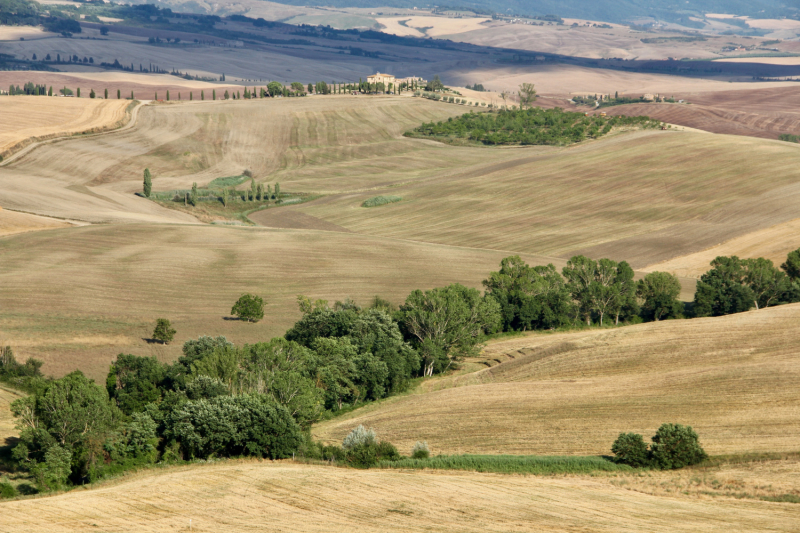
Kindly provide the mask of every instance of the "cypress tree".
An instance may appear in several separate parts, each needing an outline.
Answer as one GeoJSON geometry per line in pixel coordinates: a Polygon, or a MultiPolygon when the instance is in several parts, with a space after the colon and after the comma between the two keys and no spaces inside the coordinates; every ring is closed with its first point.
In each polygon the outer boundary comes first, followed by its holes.
{"type": "Polygon", "coordinates": [[[134,93],[132,89],[131,94],[131,100],[135,99],[134,98],[134,93]]]}
{"type": "Polygon", "coordinates": [[[251,190],[250,192],[251,196],[251,200],[254,201],[256,200],[257,188],[256,183],[254,179],[252,179],[251,182],[251,190]]]}
{"type": "Polygon", "coordinates": [[[190,200],[190,202],[192,206],[196,206],[198,195],[197,183],[195,181],[192,186],[190,200]]]}
{"type": "Polygon", "coordinates": [[[205,91],[201,90],[201,100],[204,100],[204,92],[205,91]]]}
{"type": "Polygon", "coordinates": [[[272,196],[271,185],[268,184],[267,187],[267,199],[268,201],[271,197],[272,196]]]}
{"type": "Polygon", "coordinates": [[[104,90],[104,99],[108,99],[108,90],[106,87],[104,90]]]}
{"type": "Polygon", "coordinates": [[[80,98],[81,96],[81,92],[80,88],[77,88],[77,97],[80,98]]]}
{"type": "Polygon", "coordinates": [[[168,89],[166,92],[166,101],[169,101],[170,99],[170,94],[168,89]]]}
{"type": "Polygon", "coordinates": [[[158,100],[157,94],[157,90],[154,94],[154,100],[158,100]]]}
{"type": "Polygon", "coordinates": [[[193,99],[193,94],[190,90],[190,101],[194,100],[193,99]]]}
{"type": "Polygon", "coordinates": [[[224,188],[222,192],[222,200],[223,206],[227,207],[229,193],[227,188],[224,188]]]}
{"type": "Polygon", "coordinates": [[[151,194],[152,186],[151,174],[148,167],[144,171],[144,177],[143,190],[145,197],[149,198],[151,194]]]}
{"type": "Polygon", "coordinates": [[[263,201],[264,199],[264,189],[263,184],[258,184],[257,191],[257,197],[258,201],[263,201]]]}
{"type": "Polygon", "coordinates": [[[276,199],[279,199],[280,197],[280,186],[278,182],[276,182],[275,185],[275,195],[276,199]]]}
{"type": "Polygon", "coordinates": [[[48,92],[48,96],[52,96],[53,94],[53,90],[52,86],[50,86],[48,92]]]}
{"type": "Polygon", "coordinates": [[[119,88],[117,91],[117,99],[121,99],[121,91],[119,88]]]}
{"type": "Polygon", "coordinates": [[[212,91],[212,100],[216,100],[216,91],[214,88],[212,91]]]}

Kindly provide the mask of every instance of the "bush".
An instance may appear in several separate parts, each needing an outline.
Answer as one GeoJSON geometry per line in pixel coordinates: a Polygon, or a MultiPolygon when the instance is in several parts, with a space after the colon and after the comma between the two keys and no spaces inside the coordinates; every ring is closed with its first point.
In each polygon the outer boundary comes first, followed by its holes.
{"type": "Polygon", "coordinates": [[[396,196],[378,196],[364,201],[361,205],[363,207],[374,207],[388,204],[393,203],[400,202],[403,198],[396,196]]]}
{"type": "Polygon", "coordinates": [[[649,456],[647,444],[644,441],[642,435],[633,433],[621,433],[612,446],[612,452],[615,456],[614,461],[621,464],[626,464],[633,467],[641,467],[648,466],[649,462],[649,456]]]}
{"type": "Polygon", "coordinates": [[[428,447],[427,442],[423,442],[417,441],[412,449],[411,458],[414,459],[426,459],[430,457],[430,452],[428,447]]]}
{"type": "Polygon", "coordinates": [[[5,482],[0,482],[0,499],[8,499],[17,497],[17,492],[13,485],[9,483],[5,482]]]}
{"type": "Polygon", "coordinates": [[[163,344],[167,344],[173,340],[176,330],[172,328],[169,320],[164,318],[157,319],[157,323],[152,335],[153,339],[162,343],[163,344]]]}
{"type": "Polygon", "coordinates": [[[250,322],[256,322],[262,319],[264,315],[264,302],[262,298],[258,296],[249,294],[243,294],[237,301],[231,309],[231,314],[237,316],[240,320],[244,320],[250,322]]]}
{"type": "Polygon", "coordinates": [[[362,424],[353,430],[343,439],[342,447],[346,452],[357,447],[361,447],[377,443],[375,430],[365,428],[362,424]]]}
{"type": "Polygon", "coordinates": [[[661,426],[652,438],[651,457],[654,464],[663,469],[676,469],[700,463],[708,457],[700,445],[697,433],[689,426],[668,423],[661,426]]]}

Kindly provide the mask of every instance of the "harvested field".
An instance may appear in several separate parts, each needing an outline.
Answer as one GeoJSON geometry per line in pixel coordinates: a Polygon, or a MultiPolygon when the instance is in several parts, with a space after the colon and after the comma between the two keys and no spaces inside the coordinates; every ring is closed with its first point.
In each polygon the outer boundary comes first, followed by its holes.
{"type": "Polygon", "coordinates": [[[25,232],[68,227],[72,225],[66,221],[23,213],[0,209],[0,237],[25,232]]]}
{"type": "Polygon", "coordinates": [[[44,139],[77,133],[101,130],[120,126],[126,118],[126,109],[130,102],[114,100],[43,97],[44,96],[3,96],[0,108],[0,156],[7,157],[33,139],[44,139]]]}
{"type": "Polygon", "coordinates": [[[461,18],[453,18],[441,16],[403,16],[399,17],[380,17],[375,20],[387,27],[381,30],[385,33],[403,36],[445,38],[451,38],[455,35],[484,28],[488,25],[497,26],[490,18],[469,17],[461,18]],[[405,24],[400,24],[401,20],[405,24]]]}
{"type": "MultiPolygon", "coordinates": [[[[335,301],[349,297],[364,305],[376,294],[399,305],[412,290],[458,282],[476,288],[506,253],[416,243],[333,232],[209,226],[128,224],[90,226],[0,238],[3,268],[0,272],[0,321],[1,341],[12,346],[20,361],[32,356],[45,361],[44,373],[62,375],[78,368],[97,379],[105,378],[110,361],[120,352],[156,356],[161,360],[174,360],[185,340],[203,335],[224,335],[237,344],[266,340],[281,335],[301,316],[295,300],[298,294],[335,301]],[[265,320],[255,325],[228,319],[232,304],[245,291],[261,295],[266,300],[265,320]],[[168,317],[178,331],[175,344],[165,346],[147,343],[157,317],[168,317]]],[[[547,263],[550,259],[525,256],[533,264],[547,263]]]]}
{"type": "Polygon", "coordinates": [[[660,271],[669,272],[681,277],[690,278],[698,278],[710,268],[710,263],[715,257],[736,255],[742,258],[755,258],[762,257],[772,260],[776,266],[781,265],[786,259],[789,252],[800,248],[800,218],[768,228],[743,235],[721,244],[699,252],[685,256],[678,257],[659,263],[644,267],[642,271],[660,271]]]}
{"type": "Polygon", "coordinates": [[[701,442],[709,454],[759,452],[796,451],[800,419],[800,391],[793,385],[800,377],[800,356],[794,347],[800,331],[800,305],[796,304],[723,317],[652,323],[616,329],[554,334],[537,334],[490,344],[483,356],[505,362],[475,373],[427,381],[411,395],[386,400],[316,426],[313,433],[326,441],[337,442],[358,423],[375,429],[380,436],[407,450],[418,440],[426,440],[434,453],[535,454],[572,455],[607,454],[618,433],[631,431],[651,436],[664,421],[692,425],[701,437],[701,442]]]}
{"type": "Polygon", "coordinates": [[[570,531],[763,531],[791,530],[796,520],[796,505],[731,499],[697,499],[675,494],[659,497],[613,486],[625,478],[508,476],[488,474],[440,472],[363,471],[320,466],[244,461],[166,469],[127,477],[119,482],[47,498],[2,503],[5,530],[11,533],[50,531],[61,533],[97,528],[103,531],[169,531],[230,532],[264,528],[265,520],[272,529],[289,532],[391,531],[404,532],[441,531],[445,532],[570,531]]]}

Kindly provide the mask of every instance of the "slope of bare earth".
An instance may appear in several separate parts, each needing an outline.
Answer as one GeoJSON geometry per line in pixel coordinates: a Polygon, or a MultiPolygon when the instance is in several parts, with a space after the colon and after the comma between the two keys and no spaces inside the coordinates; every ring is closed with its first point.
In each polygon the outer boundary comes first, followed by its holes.
{"type": "Polygon", "coordinates": [[[228,532],[267,529],[296,533],[369,531],[418,532],[428,531],[459,532],[587,531],[609,532],[668,531],[790,531],[796,522],[796,505],[720,498],[687,497],[680,493],[657,496],[623,488],[628,477],[546,477],[480,474],[465,472],[416,472],[342,469],[333,467],[247,461],[225,463],[176,468],[126,477],[120,482],[45,498],[2,503],[4,530],[13,533],[48,531],[59,533],[78,531],[169,531],[228,532]]]}
{"type": "MultiPolygon", "coordinates": [[[[97,225],[12,236],[0,239],[3,267],[0,271],[0,344],[12,345],[19,360],[35,357],[45,362],[44,373],[60,376],[77,368],[100,380],[106,375],[109,364],[119,352],[153,355],[166,362],[177,357],[185,340],[202,335],[224,335],[237,344],[259,342],[282,334],[300,317],[295,298],[300,294],[335,301],[349,297],[365,305],[377,294],[399,305],[411,291],[458,282],[476,288],[507,254],[324,231],[226,227],[222,226],[129,224],[123,225],[97,225]],[[228,319],[232,305],[242,293],[256,293],[266,300],[265,319],[256,325],[228,319]],[[167,317],[178,331],[175,344],[165,345],[148,343],[156,318],[167,317]]],[[[524,256],[532,265],[550,262],[549,258],[524,256]]]]}
{"type": "Polygon", "coordinates": [[[406,449],[417,440],[426,440],[436,453],[605,454],[619,433],[631,431],[651,436],[662,422],[688,424],[696,429],[709,454],[796,450],[800,419],[800,391],[793,385],[800,376],[800,357],[794,347],[800,331],[800,305],[795,304],[724,317],[652,323],[616,329],[556,334],[538,334],[491,344],[483,356],[505,362],[479,372],[425,382],[414,394],[387,400],[316,426],[313,433],[327,441],[338,441],[358,423],[373,428],[384,438],[406,449]]]}
{"type": "Polygon", "coordinates": [[[120,100],[107,101],[98,99],[58,98],[39,96],[3,96],[0,102],[0,155],[7,158],[14,149],[24,144],[28,138],[48,138],[82,132],[100,130],[122,124],[129,102],[120,100]]]}

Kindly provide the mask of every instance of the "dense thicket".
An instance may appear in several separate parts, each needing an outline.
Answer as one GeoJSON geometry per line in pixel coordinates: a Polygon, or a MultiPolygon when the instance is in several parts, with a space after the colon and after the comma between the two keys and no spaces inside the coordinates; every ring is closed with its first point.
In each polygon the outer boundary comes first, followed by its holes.
{"type": "Polygon", "coordinates": [[[678,424],[667,423],[661,425],[652,439],[652,443],[649,448],[644,441],[642,435],[633,433],[621,433],[611,447],[615,462],[635,467],[650,467],[662,469],[676,469],[697,464],[708,458],[699,441],[698,435],[691,427],[678,424]]]}
{"type": "Polygon", "coordinates": [[[579,142],[589,138],[597,138],[608,133],[616,126],[633,126],[645,128],[661,128],[661,123],[648,117],[620,117],[587,116],[582,113],[565,111],[559,108],[545,110],[539,107],[527,109],[501,110],[496,112],[482,113],[469,113],[437,123],[425,123],[405,135],[416,137],[432,137],[442,141],[465,139],[488,145],[564,145],[579,142]]]}

